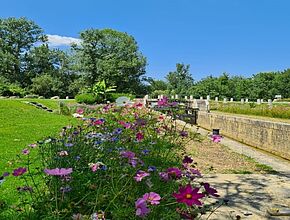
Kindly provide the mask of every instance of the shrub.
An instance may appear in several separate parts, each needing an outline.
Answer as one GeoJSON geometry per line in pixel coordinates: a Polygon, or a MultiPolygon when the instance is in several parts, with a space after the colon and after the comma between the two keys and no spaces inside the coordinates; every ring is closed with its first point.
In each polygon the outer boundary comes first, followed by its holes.
{"type": "Polygon", "coordinates": [[[15,84],[5,84],[1,82],[0,83],[0,96],[16,96],[23,97],[24,93],[25,95],[25,90],[20,87],[19,85],[15,84]]]}
{"type": "Polygon", "coordinates": [[[82,93],[84,94],[79,94],[75,96],[75,98],[76,102],[81,103],[90,104],[94,104],[99,101],[97,97],[90,93],[82,93]]]}

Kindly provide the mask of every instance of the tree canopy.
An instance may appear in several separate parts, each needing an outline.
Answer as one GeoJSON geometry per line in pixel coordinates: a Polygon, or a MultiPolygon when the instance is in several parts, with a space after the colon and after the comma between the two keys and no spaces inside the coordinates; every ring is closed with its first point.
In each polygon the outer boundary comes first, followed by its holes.
{"type": "Polygon", "coordinates": [[[133,37],[125,33],[110,29],[105,29],[101,30],[95,29],[92,29],[81,32],[80,37],[83,42],[79,45],[74,45],[73,47],[80,60],[79,70],[86,80],[88,85],[92,86],[95,83],[99,81],[105,80],[107,84],[117,86],[117,91],[128,92],[134,91],[136,86],[140,84],[140,76],[145,75],[146,58],[139,52],[137,44],[133,37]]]}

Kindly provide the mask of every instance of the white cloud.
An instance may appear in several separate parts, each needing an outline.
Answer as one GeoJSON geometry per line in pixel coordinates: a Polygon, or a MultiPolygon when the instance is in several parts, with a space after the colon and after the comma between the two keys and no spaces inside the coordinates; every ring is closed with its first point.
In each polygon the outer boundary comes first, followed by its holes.
{"type": "Polygon", "coordinates": [[[48,34],[47,36],[48,38],[48,42],[49,46],[55,47],[60,46],[69,46],[73,43],[79,44],[81,43],[81,39],[70,37],[61,36],[57,35],[52,35],[48,34]]]}

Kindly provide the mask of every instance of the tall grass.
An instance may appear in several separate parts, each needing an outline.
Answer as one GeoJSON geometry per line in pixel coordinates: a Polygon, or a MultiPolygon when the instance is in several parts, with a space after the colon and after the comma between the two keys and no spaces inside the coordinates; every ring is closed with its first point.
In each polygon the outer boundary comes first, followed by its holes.
{"type": "Polygon", "coordinates": [[[230,103],[212,102],[211,105],[211,110],[215,110],[225,112],[233,113],[238,114],[253,115],[269,117],[276,118],[290,119],[290,104],[286,105],[273,105],[272,107],[266,104],[262,104],[258,105],[254,103],[240,104],[242,103],[230,103]]]}

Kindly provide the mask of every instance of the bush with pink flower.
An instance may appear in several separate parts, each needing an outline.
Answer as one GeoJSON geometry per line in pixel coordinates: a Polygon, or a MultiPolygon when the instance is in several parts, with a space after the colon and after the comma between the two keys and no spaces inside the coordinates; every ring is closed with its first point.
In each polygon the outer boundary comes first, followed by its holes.
{"type": "MultiPolygon", "coordinates": [[[[78,108],[76,113],[85,115],[80,120],[79,126],[68,126],[63,128],[59,137],[50,138],[32,145],[29,149],[24,149],[21,158],[24,165],[12,171],[12,175],[25,182],[25,186],[19,186],[19,192],[23,198],[32,197],[26,202],[18,204],[21,218],[26,219],[136,219],[140,218],[157,219],[182,219],[185,215],[189,219],[193,219],[213,210],[214,206],[206,203],[205,199],[209,197],[218,199],[218,192],[208,183],[202,182],[202,176],[195,166],[194,159],[189,156],[181,157],[183,141],[191,136],[188,131],[177,129],[173,118],[160,120],[160,115],[145,108],[138,103],[121,107],[117,107],[111,104],[102,106],[95,110],[82,109],[78,108]],[[36,154],[36,158],[31,158],[29,152],[36,154]]],[[[159,104],[168,108],[174,105],[164,99],[159,104]]]]}

